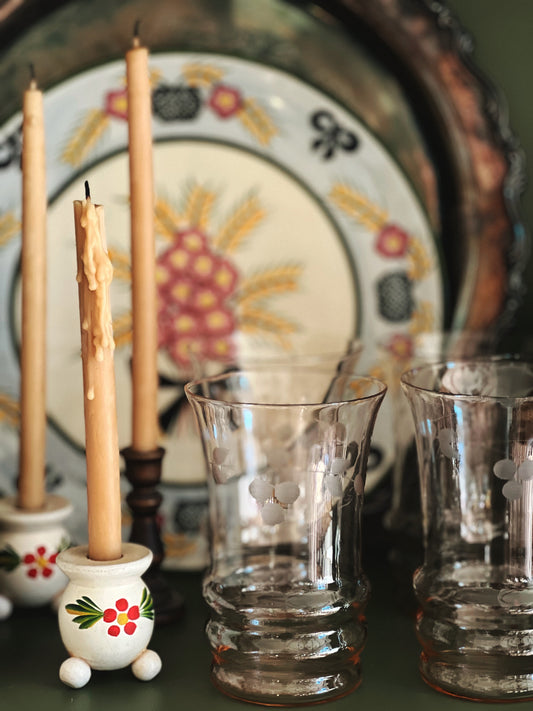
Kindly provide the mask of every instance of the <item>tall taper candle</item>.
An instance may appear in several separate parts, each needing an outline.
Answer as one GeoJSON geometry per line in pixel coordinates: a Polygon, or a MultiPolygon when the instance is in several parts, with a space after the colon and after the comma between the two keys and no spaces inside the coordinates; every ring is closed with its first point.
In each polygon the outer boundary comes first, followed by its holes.
{"type": "Polygon", "coordinates": [[[132,414],[132,448],[142,452],[155,450],[158,445],[157,395],[158,382],[157,363],[157,312],[155,268],[154,194],[151,119],[151,92],[148,65],[148,51],[146,47],[142,47],[136,34],[132,48],[126,53],[128,118],[131,219],[132,318],[132,387],[133,391],[132,414]]]}
{"type": "Polygon", "coordinates": [[[21,381],[20,405],[21,409],[19,478],[18,483],[18,506],[24,509],[39,509],[45,504],[45,474],[46,422],[45,405],[46,395],[45,376],[46,354],[46,220],[47,206],[45,160],[45,139],[42,93],[33,77],[23,98],[22,155],[22,247],[21,260],[22,282],[21,381]]]}
{"type": "Polygon", "coordinates": [[[107,253],[105,234],[103,206],[92,204],[86,185],[86,200],[74,202],[81,334],[81,349],[83,372],[87,481],[88,523],[88,555],[90,559],[99,561],[114,560],[121,556],[121,515],[119,459],[113,350],[114,345],[109,297],[109,287],[112,280],[113,269],[107,253]]]}

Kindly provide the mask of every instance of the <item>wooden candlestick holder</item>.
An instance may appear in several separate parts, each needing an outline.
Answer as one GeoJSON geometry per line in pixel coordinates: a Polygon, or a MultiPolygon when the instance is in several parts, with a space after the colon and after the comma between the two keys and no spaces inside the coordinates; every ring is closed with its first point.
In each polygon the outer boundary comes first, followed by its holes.
{"type": "Polygon", "coordinates": [[[142,452],[127,446],[121,452],[126,465],[125,475],[133,488],[126,498],[132,514],[132,524],[129,541],[146,546],[153,553],[153,560],[144,578],[152,593],[154,604],[156,624],[163,624],[175,621],[181,618],[184,612],[184,600],[177,591],[171,588],[160,569],[164,558],[164,549],[157,516],[163,498],[158,488],[161,478],[162,462],[165,450],[160,447],[152,451],[142,452]]]}

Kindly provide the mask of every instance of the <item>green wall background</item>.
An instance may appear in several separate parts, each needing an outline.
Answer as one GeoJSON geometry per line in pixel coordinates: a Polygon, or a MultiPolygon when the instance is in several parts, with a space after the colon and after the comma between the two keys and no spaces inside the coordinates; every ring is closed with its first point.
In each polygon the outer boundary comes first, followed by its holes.
{"type": "Polygon", "coordinates": [[[448,5],[471,36],[474,43],[474,61],[477,66],[504,96],[509,110],[509,121],[512,131],[519,140],[526,156],[526,171],[527,185],[521,199],[521,215],[531,241],[530,252],[523,278],[527,288],[512,331],[504,339],[509,349],[533,352],[533,154],[533,0],[448,0],[448,5]]]}

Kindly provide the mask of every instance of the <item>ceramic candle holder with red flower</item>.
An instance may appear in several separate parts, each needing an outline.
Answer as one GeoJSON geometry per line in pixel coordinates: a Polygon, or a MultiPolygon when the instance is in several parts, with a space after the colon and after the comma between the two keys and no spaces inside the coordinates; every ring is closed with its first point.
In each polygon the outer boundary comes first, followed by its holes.
{"type": "Polygon", "coordinates": [[[3,617],[8,615],[12,605],[27,607],[37,607],[51,603],[67,584],[67,579],[56,563],[57,554],[70,545],[70,537],[64,525],[64,521],[72,511],[72,506],[65,498],[49,494],[42,509],[32,511],[18,508],[15,497],[0,498],[0,593],[2,600],[0,611],[3,617]]]}
{"type": "Polygon", "coordinates": [[[132,665],[132,671],[137,678],[146,681],[156,676],[161,668],[161,660],[155,652],[147,649],[154,627],[154,608],[151,594],[141,576],[148,568],[152,559],[152,552],[144,546],[133,543],[124,543],[121,559],[109,561],[93,561],[88,556],[88,546],[80,546],[71,548],[58,555],[58,565],[70,579],[59,601],[58,614],[60,632],[64,645],[71,656],[60,667],[60,678],[66,684],[74,688],[82,687],[90,680],[91,670],[113,670],[132,665]]]}

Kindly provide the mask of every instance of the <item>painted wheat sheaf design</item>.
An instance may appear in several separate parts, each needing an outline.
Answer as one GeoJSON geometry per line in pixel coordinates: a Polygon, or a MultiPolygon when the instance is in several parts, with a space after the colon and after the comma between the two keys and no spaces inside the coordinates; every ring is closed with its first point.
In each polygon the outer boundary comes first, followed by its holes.
{"type": "MultiPolygon", "coordinates": [[[[127,91],[124,76],[123,86],[106,94],[102,108],[94,108],[89,110],[84,114],[71,135],[67,138],[60,157],[61,161],[75,167],[79,166],[88,156],[96,146],[110,126],[112,119],[123,121],[127,121],[127,91]]],[[[150,83],[153,88],[161,78],[160,70],[151,70],[150,75],[150,83]]]]}
{"type": "Polygon", "coordinates": [[[380,255],[387,258],[403,258],[406,263],[407,276],[413,281],[419,281],[427,277],[433,266],[432,261],[421,241],[410,234],[398,224],[393,221],[387,211],[350,186],[342,183],[336,183],[332,188],[329,195],[329,199],[348,216],[360,223],[376,235],[375,248],[380,255]]]}
{"type": "Polygon", "coordinates": [[[417,300],[412,291],[413,285],[427,278],[434,268],[432,259],[421,240],[410,233],[399,223],[395,221],[385,209],[351,186],[340,182],[333,185],[328,196],[330,201],[342,212],[374,234],[374,250],[385,260],[398,265],[398,271],[378,284],[379,300],[383,302],[380,306],[380,315],[391,323],[408,322],[409,334],[414,335],[434,328],[435,316],[431,302],[417,300]],[[403,301],[403,306],[387,304],[392,296],[403,301]]]}
{"type": "Polygon", "coordinates": [[[7,212],[7,213],[0,215],[0,247],[1,247],[8,243],[11,239],[19,234],[21,229],[21,222],[17,220],[12,212],[7,212]]]}
{"type": "Polygon", "coordinates": [[[0,393],[0,423],[4,422],[14,428],[18,428],[20,425],[20,403],[5,393],[0,393]]]}
{"type": "Polygon", "coordinates": [[[61,160],[73,166],[79,166],[95,146],[108,128],[110,123],[110,116],[104,111],[100,109],[91,109],[84,117],[66,144],[61,155],[61,160]]]}
{"type": "MultiPolygon", "coordinates": [[[[376,283],[376,288],[379,314],[392,330],[383,346],[398,366],[399,372],[406,367],[414,352],[414,340],[418,335],[435,329],[436,318],[433,304],[418,297],[415,287],[419,283],[428,278],[435,267],[432,258],[422,240],[409,232],[384,209],[352,186],[342,182],[332,184],[328,197],[331,203],[344,214],[367,229],[374,237],[373,248],[383,262],[391,265],[393,270],[383,275],[376,283]]],[[[378,363],[375,376],[385,369],[385,363],[378,363]]]]}
{"type": "MultiPolygon", "coordinates": [[[[193,358],[226,361],[233,356],[233,338],[237,331],[269,339],[284,349],[290,349],[290,338],[297,328],[297,324],[271,309],[271,299],[298,290],[302,266],[296,263],[267,266],[247,275],[240,274],[233,256],[248,242],[265,219],[266,212],[258,195],[253,193],[244,196],[219,225],[214,223],[213,216],[218,200],[217,193],[194,182],[186,191],[181,209],[176,208],[166,198],[157,197],[155,211],[155,224],[158,241],[156,272],[158,296],[158,326],[159,348],[165,351],[179,368],[189,368],[193,358]]],[[[124,345],[131,339],[131,312],[118,314],[114,321],[114,330],[117,347],[124,345]]],[[[110,256],[115,269],[115,278],[127,281],[131,279],[129,255],[110,248],[110,256]]]]}
{"type": "Polygon", "coordinates": [[[206,63],[201,62],[184,65],[182,73],[187,87],[203,92],[205,106],[222,120],[234,118],[240,121],[242,125],[259,144],[263,146],[269,145],[272,140],[279,132],[274,121],[256,98],[244,96],[239,88],[224,81],[225,71],[219,67],[206,63]]]}
{"type": "MultiPolygon", "coordinates": [[[[19,401],[14,399],[7,393],[0,392],[0,424],[6,424],[9,428],[18,429],[20,426],[20,405],[19,401]]],[[[5,246],[14,238],[20,234],[21,228],[21,222],[17,220],[13,212],[6,212],[0,215],[0,248],[5,246]]]]}
{"type": "MultiPolygon", "coordinates": [[[[267,146],[279,132],[274,120],[256,98],[245,96],[239,87],[224,81],[225,70],[209,63],[190,63],[182,68],[182,83],[172,86],[162,80],[162,72],[157,69],[150,70],[150,81],[153,92],[154,115],[165,122],[195,120],[201,112],[209,112],[222,121],[237,120],[248,134],[261,146],[267,146]]],[[[61,154],[61,161],[75,167],[80,166],[95,148],[111,125],[112,121],[127,122],[127,91],[124,80],[123,85],[104,94],[102,105],[88,110],[83,115],[66,141],[61,154]]]]}

